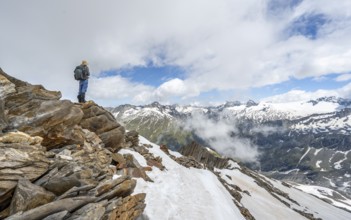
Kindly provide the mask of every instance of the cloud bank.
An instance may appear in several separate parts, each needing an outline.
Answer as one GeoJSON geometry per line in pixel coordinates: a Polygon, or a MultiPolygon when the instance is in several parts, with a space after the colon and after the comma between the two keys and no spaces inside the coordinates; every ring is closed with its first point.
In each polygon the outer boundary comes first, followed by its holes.
{"type": "MultiPolygon", "coordinates": [[[[306,0],[302,1],[288,0],[283,4],[275,0],[180,0],[176,1],[162,0],[131,0],[127,1],[117,0],[88,1],[84,0],[62,0],[54,2],[43,0],[22,1],[21,0],[3,1],[0,8],[0,25],[3,29],[0,38],[0,65],[8,73],[30,82],[43,84],[50,89],[61,90],[65,98],[75,99],[77,86],[72,76],[74,67],[83,59],[89,60],[93,75],[88,92],[88,96],[105,104],[112,105],[122,98],[138,104],[154,101],[166,101],[173,97],[179,97],[186,100],[212,90],[225,90],[246,89],[279,83],[291,78],[320,77],[329,73],[347,74],[351,67],[351,49],[346,45],[351,45],[351,16],[349,12],[351,1],[347,0],[306,0]],[[101,75],[102,71],[148,66],[176,66],[185,70],[184,78],[172,78],[157,87],[134,82],[130,79],[116,75],[105,78],[101,75]]],[[[344,80],[346,76],[341,76],[340,80],[344,80]]]]}
{"type": "Polygon", "coordinates": [[[305,101],[314,100],[321,97],[327,97],[331,96],[342,97],[351,97],[351,83],[348,83],[348,84],[338,89],[332,90],[319,90],[311,92],[309,92],[302,90],[292,90],[286,93],[281,94],[265,98],[260,101],[262,101],[278,103],[290,102],[301,101],[305,101]]]}
{"type": "Polygon", "coordinates": [[[254,144],[247,138],[240,138],[234,135],[238,131],[236,127],[234,122],[229,122],[228,120],[222,119],[217,121],[210,119],[203,115],[204,114],[198,113],[200,114],[194,114],[190,119],[186,121],[184,128],[193,131],[197,135],[203,139],[214,149],[221,154],[233,158],[238,159],[245,162],[256,162],[259,155],[258,147],[254,144]]]}

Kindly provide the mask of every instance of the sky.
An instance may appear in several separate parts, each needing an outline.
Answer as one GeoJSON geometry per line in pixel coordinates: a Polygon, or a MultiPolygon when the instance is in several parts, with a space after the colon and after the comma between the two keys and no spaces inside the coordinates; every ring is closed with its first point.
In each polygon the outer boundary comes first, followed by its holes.
{"type": "Polygon", "coordinates": [[[306,100],[328,95],[351,98],[351,0],[345,0],[193,0],[130,0],[126,1],[118,0],[33,0],[29,1],[13,0],[0,0],[0,67],[8,74],[34,84],[42,84],[47,89],[61,91],[63,99],[77,100],[78,82],[73,79],[73,69],[84,60],[88,60],[91,73],[87,95],[87,98],[103,106],[115,106],[126,103],[139,105],[148,104],[155,101],[165,104],[191,104],[212,105],[234,100],[245,101],[249,100],[279,102],[306,100]]]}

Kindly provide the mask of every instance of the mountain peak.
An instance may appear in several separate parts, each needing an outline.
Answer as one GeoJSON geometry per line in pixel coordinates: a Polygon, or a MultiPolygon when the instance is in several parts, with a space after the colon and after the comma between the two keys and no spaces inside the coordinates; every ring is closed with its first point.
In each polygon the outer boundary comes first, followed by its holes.
{"type": "Polygon", "coordinates": [[[336,103],[343,106],[350,106],[351,104],[351,100],[349,99],[342,98],[334,96],[324,96],[326,97],[322,97],[315,99],[317,100],[311,100],[307,102],[314,104],[313,105],[319,104],[317,103],[322,102],[336,103]]]}
{"type": "Polygon", "coordinates": [[[246,105],[247,107],[256,106],[259,104],[254,101],[250,99],[250,100],[247,101],[246,105]]]}
{"type": "Polygon", "coordinates": [[[228,107],[240,106],[241,104],[241,102],[239,101],[226,101],[226,103],[224,105],[225,108],[228,107]]]}

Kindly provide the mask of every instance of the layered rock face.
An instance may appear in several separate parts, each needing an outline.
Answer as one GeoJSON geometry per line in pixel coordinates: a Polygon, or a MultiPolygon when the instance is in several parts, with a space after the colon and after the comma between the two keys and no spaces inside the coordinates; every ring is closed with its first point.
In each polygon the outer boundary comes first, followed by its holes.
{"type": "Polygon", "coordinates": [[[215,152],[205,148],[193,141],[190,145],[182,147],[179,151],[182,154],[189,157],[189,156],[193,158],[201,163],[204,163],[208,168],[212,170],[215,168],[221,168],[219,169],[226,167],[228,164],[228,160],[227,158],[223,158],[218,155],[215,155],[215,152]]]}
{"type": "MultiPolygon", "coordinates": [[[[60,100],[61,93],[46,90],[43,86],[33,85],[14,78],[6,74],[0,68],[0,219],[136,219],[142,214],[145,207],[145,193],[131,195],[136,185],[136,181],[133,176],[124,174],[116,175],[118,168],[114,164],[113,158],[120,156],[127,162],[127,158],[116,153],[119,149],[126,147],[124,127],[119,124],[110,113],[94,103],[76,104],[66,100],[60,100]]],[[[128,135],[135,138],[128,143],[138,144],[135,135],[128,135]]],[[[122,169],[131,169],[132,164],[126,163],[122,169]]]]}

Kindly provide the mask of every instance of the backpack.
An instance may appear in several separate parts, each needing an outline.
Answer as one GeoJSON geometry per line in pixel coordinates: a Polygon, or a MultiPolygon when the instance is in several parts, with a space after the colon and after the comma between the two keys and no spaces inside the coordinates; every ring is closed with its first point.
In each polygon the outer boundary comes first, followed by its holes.
{"type": "Polygon", "coordinates": [[[77,80],[82,80],[84,78],[83,75],[83,68],[82,70],[81,66],[77,66],[74,71],[74,78],[77,80]]]}

